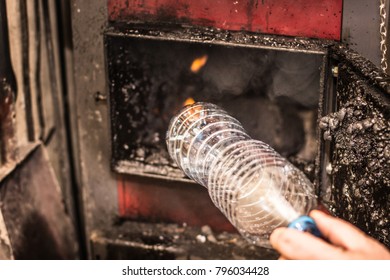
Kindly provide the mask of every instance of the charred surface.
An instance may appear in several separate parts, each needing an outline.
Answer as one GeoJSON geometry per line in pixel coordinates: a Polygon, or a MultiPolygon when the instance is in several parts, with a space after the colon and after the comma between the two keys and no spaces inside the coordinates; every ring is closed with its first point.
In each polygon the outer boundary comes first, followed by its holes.
{"type": "Polygon", "coordinates": [[[151,224],[127,221],[120,225],[113,226],[109,232],[95,232],[91,239],[93,251],[92,258],[97,259],[204,259],[276,259],[278,256],[274,250],[258,247],[250,244],[237,234],[225,233],[216,234],[207,226],[196,228],[189,227],[185,225],[167,224],[151,224]]]}
{"type": "Polygon", "coordinates": [[[336,43],[330,40],[316,39],[310,39],[299,37],[293,37],[269,35],[247,32],[222,30],[213,28],[187,27],[158,24],[151,25],[137,24],[132,23],[131,25],[118,23],[107,29],[106,35],[119,36],[146,37],[153,39],[165,39],[179,41],[186,41],[207,43],[224,44],[226,43],[244,47],[253,47],[277,49],[287,50],[293,52],[325,53],[328,47],[336,43]]]}
{"type": "Polygon", "coordinates": [[[349,69],[360,76],[360,79],[364,79],[369,84],[377,86],[380,90],[380,91],[386,95],[390,95],[390,76],[385,73],[378,68],[370,61],[363,57],[358,53],[347,47],[345,45],[339,44],[332,47],[332,51],[334,52],[334,56],[339,60],[341,60],[348,65],[349,69]]]}
{"type": "Polygon", "coordinates": [[[329,114],[321,119],[320,125],[324,132],[323,137],[325,141],[331,141],[334,148],[331,158],[331,164],[325,167],[331,181],[331,199],[330,204],[333,211],[339,216],[353,223],[372,236],[390,247],[390,221],[389,217],[390,199],[390,98],[388,92],[388,83],[389,77],[374,70],[373,65],[352,52],[346,51],[340,55],[336,52],[333,57],[339,61],[336,100],[336,112],[329,114]]]}

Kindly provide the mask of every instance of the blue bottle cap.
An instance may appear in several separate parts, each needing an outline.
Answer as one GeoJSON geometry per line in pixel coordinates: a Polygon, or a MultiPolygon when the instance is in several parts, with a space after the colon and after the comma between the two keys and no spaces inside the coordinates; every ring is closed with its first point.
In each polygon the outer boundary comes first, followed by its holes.
{"type": "Polygon", "coordinates": [[[315,221],[310,217],[308,216],[301,216],[291,222],[288,226],[288,228],[293,228],[299,230],[299,231],[308,232],[312,234],[317,237],[324,239],[323,236],[316,225],[315,221]]]}

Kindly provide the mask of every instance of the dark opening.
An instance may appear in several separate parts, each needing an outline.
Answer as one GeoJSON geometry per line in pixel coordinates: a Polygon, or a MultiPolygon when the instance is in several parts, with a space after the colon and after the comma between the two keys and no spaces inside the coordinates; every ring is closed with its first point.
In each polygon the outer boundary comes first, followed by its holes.
{"type": "Polygon", "coordinates": [[[183,178],[182,173],[176,169],[167,152],[165,144],[165,135],[170,119],[189,100],[212,102],[218,104],[238,119],[252,137],[268,143],[280,153],[293,161],[303,162],[304,169],[309,173],[313,171],[316,148],[316,124],[318,105],[321,88],[320,80],[323,55],[305,52],[295,52],[279,49],[263,48],[230,44],[219,44],[166,40],[134,36],[106,35],[106,46],[111,109],[112,161],[113,168],[120,173],[125,173],[183,178]]]}

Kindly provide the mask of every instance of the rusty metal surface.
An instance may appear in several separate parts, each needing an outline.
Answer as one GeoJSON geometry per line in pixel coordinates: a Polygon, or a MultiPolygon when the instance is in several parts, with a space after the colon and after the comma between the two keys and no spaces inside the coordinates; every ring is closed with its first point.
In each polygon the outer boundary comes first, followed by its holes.
{"type": "MultiPolygon", "coordinates": [[[[47,148],[51,162],[60,183],[67,209],[75,218],[68,151],[65,127],[65,115],[63,108],[65,102],[63,97],[64,93],[61,82],[61,75],[62,67],[59,57],[62,47],[57,35],[62,33],[58,31],[56,1],[50,0],[37,0],[31,1],[20,0],[16,1],[6,1],[7,6],[9,29],[9,36],[11,48],[11,61],[15,74],[18,95],[14,107],[14,130],[17,148],[16,159],[16,164],[22,161],[26,154],[23,150],[29,149],[34,140],[44,142],[47,148]]],[[[8,166],[7,170],[1,173],[9,172],[14,167],[8,166]]]]}
{"type": "Polygon", "coordinates": [[[159,24],[194,25],[212,27],[229,30],[244,30],[263,33],[293,36],[321,38],[339,40],[341,31],[342,0],[298,0],[294,1],[284,0],[265,0],[261,1],[255,0],[237,1],[225,0],[211,1],[203,0],[199,1],[183,0],[178,1],[170,0],[153,0],[139,1],[111,0],[107,2],[109,20],[117,22],[155,22],[159,24]]]}
{"type": "Polygon", "coordinates": [[[77,258],[78,246],[76,242],[74,229],[70,218],[65,210],[59,186],[52,168],[49,162],[48,155],[43,146],[38,146],[36,150],[26,158],[22,164],[20,165],[0,183],[0,205],[4,220],[12,247],[14,255],[16,259],[72,259],[77,258]]]}
{"type": "Polygon", "coordinates": [[[207,260],[218,259],[226,260],[235,259],[256,259],[260,260],[265,259],[275,259],[279,256],[274,250],[258,247],[251,244],[245,240],[238,234],[226,233],[216,233],[207,226],[197,227],[191,227],[184,224],[180,225],[174,224],[161,224],[157,223],[151,224],[136,222],[124,222],[112,226],[109,231],[98,232],[94,232],[91,239],[92,247],[92,259],[155,259],[159,260],[164,259],[182,259],[186,260],[209,259],[207,260]]]}
{"type": "Polygon", "coordinates": [[[342,46],[336,48],[331,56],[337,68],[333,111],[321,118],[320,125],[323,130],[322,136],[325,142],[330,144],[329,155],[329,163],[321,167],[327,172],[329,194],[323,193],[328,204],[335,214],[353,223],[372,236],[386,245],[390,246],[390,156],[390,110],[389,77],[381,72],[372,64],[354,52],[342,46]]]}
{"type": "Polygon", "coordinates": [[[0,168],[1,170],[1,165],[10,164],[15,160],[16,153],[15,124],[15,101],[17,93],[15,77],[11,63],[8,27],[6,5],[5,0],[1,0],[0,3],[0,46],[0,54],[1,58],[0,63],[0,168]]]}

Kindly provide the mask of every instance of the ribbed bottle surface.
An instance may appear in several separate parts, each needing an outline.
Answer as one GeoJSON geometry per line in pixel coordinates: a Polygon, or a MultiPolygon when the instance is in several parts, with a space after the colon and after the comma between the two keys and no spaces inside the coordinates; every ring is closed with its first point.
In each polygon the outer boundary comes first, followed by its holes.
{"type": "Polygon", "coordinates": [[[213,202],[239,231],[245,237],[258,245],[269,247],[269,235],[276,227],[285,226],[298,217],[307,213],[316,206],[316,198],[313,186],[303,173],[282,157],[268,145],[260,141],[251,139],[239,122],[225,111],[214,104],[199,102],[183,108],[171,121],[168,129],[166,138],[169,154],[188,177],[206,187],[213,202]]]}

